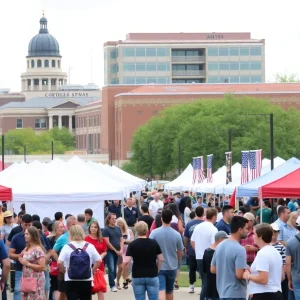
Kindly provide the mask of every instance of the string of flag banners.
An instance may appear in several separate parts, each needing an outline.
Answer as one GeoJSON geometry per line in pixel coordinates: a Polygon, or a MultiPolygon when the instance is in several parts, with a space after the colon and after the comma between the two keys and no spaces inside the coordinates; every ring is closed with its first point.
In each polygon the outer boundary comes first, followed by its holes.
{"type": "MultiPolygon", "coordinates": [[[[257,150],[241,151],[241,184],[246,184],[249,180],[253,180],[261,175],[262,163],[262,149],[257,150]],[[250,175],[248,174],[250,169],[250,175]]],[[[193,170],[193,174],[192,183],[203,183],[205,179],[204,164],[204,160],[202,155],[197,157],[193,157],[192,164],[193,170]]],[[[232,152],[225,152],[226,162],[226,184],[232,182],[232,176],[231,172],[232,164],[232,152]]],[[[209,154],[211,155],[207,155],[207,167],[206,169],[207,183],[213,183],[212,169],[213,165],[213,154],[209,154]]]]}

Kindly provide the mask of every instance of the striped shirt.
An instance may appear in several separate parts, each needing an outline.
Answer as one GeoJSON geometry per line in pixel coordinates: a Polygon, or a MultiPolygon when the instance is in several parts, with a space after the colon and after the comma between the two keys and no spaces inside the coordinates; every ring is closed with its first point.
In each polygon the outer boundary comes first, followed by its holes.
{"type": "Polygon", "coordinates": [[[271,245],[278,251],[282,258],[283,264],[284,266],[286,263],[286,253],[285,255],[286,250],[285,246],[279,242],[275,242],[277,243],[271,245]]]}

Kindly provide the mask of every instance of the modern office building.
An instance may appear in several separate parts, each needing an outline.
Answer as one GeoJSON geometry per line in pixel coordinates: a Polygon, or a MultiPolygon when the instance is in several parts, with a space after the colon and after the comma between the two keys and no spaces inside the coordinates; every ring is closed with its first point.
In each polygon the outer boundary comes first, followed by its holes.
{"type": "Polygon", "coordinates": [[[125,40],[104,43],[104,85],[126,84],[131,85],[156,84],[185,83],[261,83],[265,81],[265,39],[251,39],[251,33],[244,33],[131,33],[127,35],[125,40]]]}

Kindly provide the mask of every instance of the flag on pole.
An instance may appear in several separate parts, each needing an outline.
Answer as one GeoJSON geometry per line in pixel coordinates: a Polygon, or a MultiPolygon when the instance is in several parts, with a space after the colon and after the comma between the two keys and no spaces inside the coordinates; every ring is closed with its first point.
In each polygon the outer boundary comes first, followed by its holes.
{"type": "Polygon", "coordinates": [[[196,158],[199,159],[199,163],[198,176],[198,183],[202,183],[203,182],[205,178],[204,171],[204,163],[203,156],[198,157],[196,158]]]}
{"type": "Polygon", "coordinates": [[[226,184],[230,183],[231,181],[232,183],[232,176],[231,172],[232,162],[232,152],[227,152],[225,153],[226,157],[226,184]]]}
{"type": "Polygon", "coordinates": [[[235,187],[233,194],[231,196],[229,204],[231,206],[235,209],[237,209],[238,204],[237,206],[236,195],[236,189],[235,187]]]}
{"type": "Polygon", "coordinates": [[[213,182],[212,171],[213,155],[212,153],[211,155],[207,155],[207,181],[208,183],[212,183],[213,182]]]}
{"type": "Polygon", "coordinates": [[[244,184],[248,182],[248,178],[249,164],[249,151],[242,151],[241,166],[241,184],[244,184]]]}
{"type": "Polygon", "coordinates": [[[195,184],[197,175],[197,171],[199,167],[198,165],[198,161],[197,158],[194,157],[192,163],[193,170],[193,174],[192,183],[195,184]]]}
{"type": "Polygon", "coordinates": [[[249,152],[249,163],[251,176],[251,180],[253,180],[260,176],[261,175],[262,161],[262,150],[254,150],[249,152]]]}

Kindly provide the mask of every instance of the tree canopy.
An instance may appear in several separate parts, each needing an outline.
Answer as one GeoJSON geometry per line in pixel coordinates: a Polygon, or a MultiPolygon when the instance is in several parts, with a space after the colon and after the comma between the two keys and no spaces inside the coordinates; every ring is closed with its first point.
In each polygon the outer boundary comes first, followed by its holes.
{"type": "Polygon", "coordinates": [[[133,155],[131,161],[124,166],[125,169],[136,174],[150,175],[150,143],[152,150],[152,174],[162,176],[170,171],[175,171],[178,167],[178,144],[180,140],[181,150],[181,169],[185,168],[192,160],[192,157],[203,155],[205,162],[207,154],[213,154],[213,164],[214,170],[225,164],[225,153],[228,149],[228,132],[231,128],[233,159],[234,163],[241,160],[241,150],[263,149],[263,157],[270,157],[270,133],[269,114],[274,113],[274,141],[275,157],[279,156],[285,159],[295,156],[300,153],[300,112],[292,108],[286,111],[279,106],[271,104],[268,100],[264,99],[245,97],[235,97],[231,95],[226,95],[221,99],[201,100],[181,105],[175,105],[165,109],[137,130],[133,137],[131,148],[133,155]]]}
{"type": "Polygon", "coordinates": [[[293,73],[289,74],[286,72],[284,73],[277,73],[275,76],[275,81],[281,83],[293,83],[300,82],[300,81],[297,74],[293,73]]]}
{"type": "Polygon", "coordinates": [[[67,128],[57,129],[59,128],[55,127],[48,131],[44,131],[38,134],[31,128],[20,129],[10,130],[5,134],[5,151],[16,155],[24,153],[24,147],[26,144],[26,150],[27,154],[46,154],[51,153],[51,142],[54,141],[54,154],[62,154],[66,151],[75,149],[75,137],[71,134],[67,128]]]}

